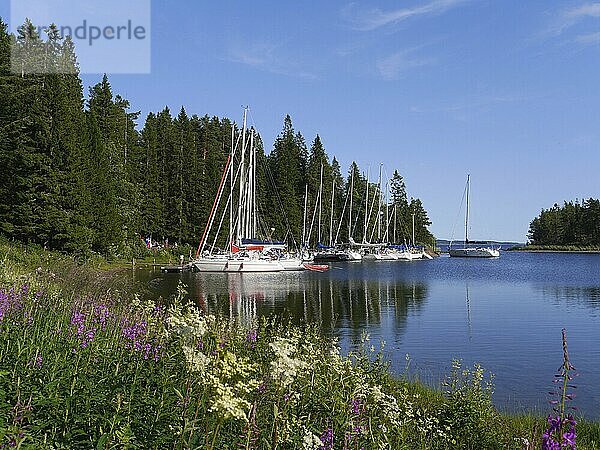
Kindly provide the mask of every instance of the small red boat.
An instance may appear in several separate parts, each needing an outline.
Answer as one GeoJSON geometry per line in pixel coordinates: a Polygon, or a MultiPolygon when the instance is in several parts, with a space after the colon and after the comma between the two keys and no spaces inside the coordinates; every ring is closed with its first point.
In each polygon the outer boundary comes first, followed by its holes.
{"type": "Polygon", "coordinates": [[[304,266],[304,268],[311,271],[322,272],[329,270],[329,265],[315,264],[310,264],[306,263],[302,265],[304,266]]]}

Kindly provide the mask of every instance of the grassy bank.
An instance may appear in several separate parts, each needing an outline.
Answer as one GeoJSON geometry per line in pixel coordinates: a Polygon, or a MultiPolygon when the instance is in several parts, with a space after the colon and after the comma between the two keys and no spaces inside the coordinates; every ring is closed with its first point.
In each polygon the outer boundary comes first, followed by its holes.
{"type": "MultiPolygon", "coordinates": [[[[169,304],[142,303],[129,293],[128,285],[116,283],[115,272],[78,264],[69,257],[0,242],[0,447],[43,449],[68,448],[169,448],[248,449],[253,448],[374,449],[515,449],[540,447],[545,418],[500,415],[492,406],[490,381],[481,367],[466,368],[455,362],[441,393],[389,373],[386,362],[365,335],[360,350],[343,356],[335,342],[322,337],[317,327],[284,326],[266,320],[245,328],[226,318],[200,315],[195,306],[184,304],[184,286],[169,304]]],[[[581,422],[577,426],[578,449],[597,448],[600,442],[600,425],[581,422]]]]}

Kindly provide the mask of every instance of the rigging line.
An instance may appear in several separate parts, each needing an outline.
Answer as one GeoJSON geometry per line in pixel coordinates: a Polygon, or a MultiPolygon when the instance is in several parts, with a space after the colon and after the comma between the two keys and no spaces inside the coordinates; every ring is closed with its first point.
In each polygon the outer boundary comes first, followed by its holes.
{"type": "Polygon", "coordinates": [[[217,196],[216,196],[209,216],[209,220],[207,223],[201,240],[196,253],[196,259],[199,255],[204,249],[206,242],[205,240],[207,233],[210,229],[214,220],[215,210],[218,205],[222,194],[224,183],[228,173],[229,165],[231,162],[231,155],[228,155],[227,162],[221,180],[217,196]]]}
{"type": "MultiPolygon", "coordinates": [[[[218,228],[213,241],[210,252],[212,254],[222,226],[224,219],[227,214],[230,202],[232,202],[233,192],[230,192],[229,196],[222,213],[218,228]]],[[[241,166],[239,166],[234,177],[233,185],[235,185],[241,170],[241,166]]],[[[229,248],[228,251],[231,251],[231,246],[233,242],[233,236],[228,236],[229,243],[227,244],[229,248]]],[[[233,227],[237,226],[238,218],[237,216],[234,224],[232,224],[232,228],[233,227]]]]}
{"type": "Polygon", "coordinates": [[[334,242],[337,243],[343,220],[343,218],[345,214],[346,208],[350,195],[349,195],[351,191],[351,185],[349,185],[341,216],[340,217],[335,237],[334,242]]]}
{"type": "Polygon", "coordinates": [[[366,189],[363,193],[359,207],[357,210],[356,218],[354,222],[354,224],[351,231],[352,237],[356,231],[360,217],[360,212],[362,211],[364,204],[366,200],[366,195],[365,197],[366,189]]]}
{"type": "Polygon", "coordinates": [[[460,216],[462,216],[462,209],[465,199],[467,190],[467,186],[465,183],[465,188],[464,188],[460,204],[457,213],[455,220],[452,227],[451,233],[450,246],[451,246],[454,240],[454,236],[456,225],[458,221],[460,216]]]}
{"type": "MultiPolygon", "coordinates": [[[[295,250],[298,250],[298,246],[293,232],[286,213],[280,196],[276,186],[271,172],[267,163],[265,166],[265,172],[266,172],[274,190],[278,205],[284,218],[285,224],[287,228],[286,233],[286,238],[288,234],[291,236],[293,245],[295,250]]],[[[252,111],[248,106],[248,109],[251,122],[254,129],[257,130],[257,128],[252,111]]],[[[261,142],[262,144],[262,137],[261,142]]]]}

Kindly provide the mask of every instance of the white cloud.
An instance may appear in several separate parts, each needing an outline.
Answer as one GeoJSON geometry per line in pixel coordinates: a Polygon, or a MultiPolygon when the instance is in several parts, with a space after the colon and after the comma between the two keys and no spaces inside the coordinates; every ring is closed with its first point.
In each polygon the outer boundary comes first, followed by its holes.
{"type": "Polygon", "coordinates": [[[356,30],[367,31],[374,30],[387,25],[401,22],[411,18],[420,16],[441,14],[452,8],[464,3],[470,0],[435,0],[427,3],[407,8],[402,8],[391,11],[383,11],[377,8],[367,11],[358,11],[354,3],[347,5],[342,11],[342,15],[356,30]]]}
{"type": "Polygon", "coordinates": [[[381,77],[386,80],[394,80],[400,77],[400,75],[409,70],[415,68],[433,64],[434,59],[414,58],[410,56],[414,49],[400,51],[383,58],[378,59],[376,65],[378,71],[381,77]]]}
{"type": "Polygon", "coordinates": [[[559,13],[558,13],[552,26],[547,31],[545,34],[554,35],[559,35],[568,29],[589,18],[600,18],[600,2],[594,2],[592,3],[586,3],[578,6],[563,10],[559,13]]]}
{"type": "Polygon", "coordinates": [[[600,17],[600,2],[596,3],[588,3],[565,11],[564,16],[573,20],[578,20],[587,17],[600,17]]]}
{"type": "Polygon", "coordinates": [[[298,61],[292,60],[281,55],[279,51],[282,45],[263,41],[262,42],[246,43],[236,43],[230,46],[228,50],[226,60],[237,63],[253,67],[257,69],[276,74],[301,78],[308,80],[314,80],[318,78],[315,74],[305,70],[298,61]]]}
{"type": "Polygon", "coordinates": [[[577,36],[575,40],[579,43],[584,44],[600,44],[600,32],[593,32],[595,33],[590,33],[577,36]]]}

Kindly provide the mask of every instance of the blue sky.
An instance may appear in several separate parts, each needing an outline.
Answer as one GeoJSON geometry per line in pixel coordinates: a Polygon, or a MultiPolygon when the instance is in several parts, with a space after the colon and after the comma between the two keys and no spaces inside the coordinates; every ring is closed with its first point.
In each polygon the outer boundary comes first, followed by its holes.
{"type": "MultiPolygon", "coordinates": [[[[600,2],[587,1],[435,0],[377,1],[365,2],[180,2],[152,1],[152,67],[149,75],[112,75],[111,80],[115,91],[125,96],[144,114],[168,106],[176,113],[183,104],[188,112],[240,118],[242,105],[250,105],[254,120],[269,150],[282,125],[284,115],[290,113],[295,127],[310,141],[319,133],[330,156],[335,155],[345,167],[355,159],[363,169],[370,165],[374,172],[382,161],[390,172],[396,167],[406,179],[409,193],[422,199],[433,222],[431,229],[438,238],[449,238],[456,223],[456,236],[463,232],[457,215],[467,173],[472,173],[472,237],[524,241],[530,220],[543,208],[564,200],[600,195],[600,112],[600,2]]],[[[9,17],[8,0],[0,0],[0,16],[9,17]]],[[[85,75],[86,86],[96,82],[99,76],[85,75]]]]}

